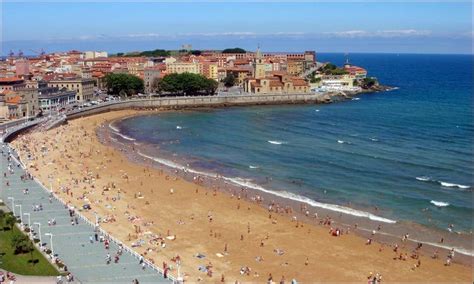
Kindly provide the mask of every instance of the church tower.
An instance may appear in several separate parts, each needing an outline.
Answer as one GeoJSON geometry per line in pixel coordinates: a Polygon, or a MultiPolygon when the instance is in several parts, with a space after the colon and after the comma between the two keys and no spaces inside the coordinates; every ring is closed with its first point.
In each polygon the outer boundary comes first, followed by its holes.
{"type": "Polygon", "coordinates": [[[265,78],[265,66],[264,59],[260,51],[260,49],[258,46],[256,53],[254,61],[254,76],[256,79],[260,79],[265,78]]]}

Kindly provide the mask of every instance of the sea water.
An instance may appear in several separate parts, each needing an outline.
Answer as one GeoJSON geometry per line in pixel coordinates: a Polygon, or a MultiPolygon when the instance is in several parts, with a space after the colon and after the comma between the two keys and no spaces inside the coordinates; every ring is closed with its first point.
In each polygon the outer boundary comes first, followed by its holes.
{"type": "MultiPolygon", "coordinates": [[[[367,218],[374,217],[382,221],[413,222],[445,230],[449,224],[454,224],[455,231],[472,231],[474,173],[473,150],[474,125],[473,118],[473,55],[430,55],[354,54],[348,56],[351,63],[364,67],[383,84],[398,88],[389,92],[360,95],[359,99],[326,105],[305,105],[238,107],[212,110],[168,113],[133,117],[113,124],[127,140],[155,146],[156,153],[146,153],[150,157],[173,159],[172,166],[186,165],[198,172],[223,175],[232,182],[262,190],[271,190],[281,195],[348,213],[373,212],[377,206],[376,214],[367,213],[367,218]]],[[[342,54],[319,54],[318,61],[330,61],[341,65],[347,57],[342,54]]]]}

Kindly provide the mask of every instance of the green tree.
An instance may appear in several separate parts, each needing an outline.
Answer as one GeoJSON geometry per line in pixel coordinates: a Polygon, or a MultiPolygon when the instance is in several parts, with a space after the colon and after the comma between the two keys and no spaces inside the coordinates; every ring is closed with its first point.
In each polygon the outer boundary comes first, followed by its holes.
{"type": "Polygon", "coordinates": [[[223,81],[225,86],[227,87],[231,87],[235,85],[236,81],[235,75],[231,72],[229,73],[227,73],[227,74],[223,81]]]}
{"type": "Polygon", "coordinates": [[[111,73],[105,76],[105,80],[107,88],[111,94],[125,96],[131,96],[138,93],[143,92],[144,84],[143,80],[135,76],[128,74],[121,74],[123,73],[117,74],[111,73]]]}
{"type": "Polygon", "coordinates": [[[362,80],[361,86],[362,88],[366,88],[367,89],[372,87],[378,84],[378,83],[377,79],[373,78],[371,78],[367,77],[362,80]]]}
{"type": "Polygon", "coordinates": [[[11,245],[14,249],[14,253],[17,254],[18,254],[31,251],[28,249],[32,246],[30,246],[30,242],[27,236],[23,234],[19,233],[17,233],[12,237],[11,241],[11,245]]]}
{"type": "Polygon", "coordinates": [[[153,57],[165,57],[170,56],[170,52],[163,49],[154,49],[156,50],[148,51],[144,51],[139,53],[138,56],[153,57]]]}
{"type": "Polygon", "coordinates": [[[185,73],[180,74],[174,73],[165,76],[157,82],[157,90],[160,94],[167,93],[178,95],[200,95],[204,94],[209,95],[213,95],[217,89],[218,83],[199,74],[185,73]]]}
{"type": "Polygon", "coordinates": [[[244,49],[236,47],[237,48],[228,48],[223,50],[222,53],[246,53],[246,51],[244,49]]]}
{"type": "Polygon", "coordinates": [[[13,215],[9,214],[5,217],[4,223],[5,221],[5,225],[9,227],[10,231],[11,229],[12,231],[15,224],[17,221],[15,217],[13,215]]]}

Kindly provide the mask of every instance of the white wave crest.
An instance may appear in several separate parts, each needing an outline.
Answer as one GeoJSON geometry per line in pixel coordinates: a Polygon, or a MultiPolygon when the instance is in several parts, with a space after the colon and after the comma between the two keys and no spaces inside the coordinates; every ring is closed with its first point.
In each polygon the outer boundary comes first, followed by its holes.
{"type": "Polygon", "coordinates": [[[182,126],[178,126],[180,125],[176,126],[176,130],[177,128],[178,130],[182,129],[182,126]]]}
{"type": "Polygon", "coordinates": [[[109,125],[109,128],[118,133],[119,131],[120,133],[119,129],[113,126],[112,123],[109,123],[108,127],[109,125]]]}
{"type": "Polygon", "coordinates": [[[273,140],[268,140],[267,142],[271,144],[277,145],[286,144],[286,142],[273,140]]]}
{"type": "Polygon", "coordinates": [[[317,109],[314,111],[318,112],[321,110],[317,109]]]}
{"type": "Polygon", "coordinates": [[[431,200],[430,203],[438,207],[446,207],[450,205],[449,203],[445,202],[431,200]]]}
{"type": "Polygon", "coordinates": [[[135,141],[137,139],[132,138],[118,132],[115,133],[115,134],[123,138],[124,139],[131,141],[135,141]]]}
{"type": "Polygon", "coordinates": [[[431,180],[430,177],[424,176],[419,176],[421,177],[416,177],[417,180],[422,181],[430,181],[431,180]]]}
{"type": "Polygon", "coordinates": [[[292,193],[284,191],[274,191],[266,189],[245,179],[237,178],[231,178],[223,177],[224,179],[232,182],[238,185],[262,191],[271,194],[284,198],[305,203],[311,206],[325,209],[346,214],[354,216],[367,218],[371,220],[376,221],[387,223],[396,223],[396,221],[378,216],[364,211],[358,210],[343,206],[332,204],[321,203],[306,197],[292,193]]]}
{"type": "Polygon", "coordinates": [[[249,165],[250,170],[251,169],[256,169],[260,167],[257,166],[249,165]]]}
{"type": "Polygon", "coordinates": [[[464,185],[452,183],[447,182],[439,181],[440,185],[444,187],[456,187],[462,189],[469,189],[470,187],[471,186],[465,185],[464,185]]]}
{"type": "Polygon", "coordinates": [[[183,166],[168,160],[164,159],[162,159],[144,154],[139,151],[136,152],[141,156],[152,160],[169,167],[177,169],[186,169],[183,166]]]}
{"type": "Polygon", "coordinates": [[[356,97],[357,98],[353,98],[351,99],[355,101],[360,100],[360,98],[356,97]]]}
{"type": "MultiPolygon", "coordinates": [[[[371,214],[371,213],[338,205],[321,203],[306,197],[283,191],[282,192],[269,190],[257,184],[251,182],[251,180],[237,177],[233,178],[222,176],[220,177],[224,180],[230,182],[236,185],[245,187],[261,191],[284,198],[306,203],[307,204],[312,206],[355,216],[367,218],[371,220],[387,223],[396,223],[396,221],[371,214]]],[[[164,165],[172,168],[186,170],[197,174],[214,178],[218,178],[218,175],[212,173],[197,171],[183,166],[177,163],[168,160],[146,155],[138,151],[138,154],[143,157],[153,160],[164,165]]]]}

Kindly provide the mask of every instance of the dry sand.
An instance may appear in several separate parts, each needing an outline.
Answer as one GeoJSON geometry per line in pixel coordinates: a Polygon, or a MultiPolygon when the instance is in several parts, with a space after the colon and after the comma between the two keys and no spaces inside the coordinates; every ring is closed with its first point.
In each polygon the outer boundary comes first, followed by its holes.
{"type": "MultiPolygon", "coordinates": [[[[275,282],[283,278],[288,282],[295,279],[301,282],[365,282],[370,272],[383,274],[383,282],[472,282],[473,276],[471,267],[455,263],[448,267],[444,265],[446,254],[435,260],[421,254],[421,267],[414,268],[417,261],[409,257],[406,261],[393,259],[396,255],[392,247],[378,244],[366,245],[366,240],[351,233],[336,237],[329,235],[329,227],[292,221],[292,214],[273,213],[270,219],[268,210],[254,202],[240,200],[235,196],[218,192],[167,174],[161,170],[130,162],[120,150],[101,144],[96,135],[96,128],[108,121],[137,113],[137,111],[128,110],[102,114],[70,121],[67,125],[45,132],[35,132],[22,136],[13,143],[29,167],[31,173],[47,185],[52,181],[53,188],[60,198],[80,208],[87,203],[91,204],[93,210],[82,212],[93,222],[95,211],[103,218],[109,217],[116,220],[100,225],[114,236],[130,246],[141,238],[144,242],[143,246],[134,248],[160,267],[165,262],[176,268],[171,258],[179,255],[182,261],[181,272],[187,281],[193,282],[201,279],[207,282],[219,282],[223,276],[226,282],[259,282],[266,281],[271,273],[275,282]],[[165,238],[165,248],[150,241],[153,236],[167,237],[168,233],[177,237],[174,241],[165,238]],[[197,267],[212,264],[213,278],[199,271],[197,267]],[[241,275],[240,270],[243,266],[251,269],[250,275],[241,275]],[[35,160],[27,161],[25,149],[29,149],[35,160]],[[284,251],[282,255],[275,254],[276,249],[284,251]],[[206,256],[200,259],[194,256],[199,253],[206,256]],[[129,217],[139,217],[133,222],[129,221],[129,217]],[[59,187],[69,188],[69,195],[65,191],[59,187]]],[[[400,251],[412,254],[399,241],[400,251]]],[[[170,272],[176,276],[176,269],[170,272]]]]}

